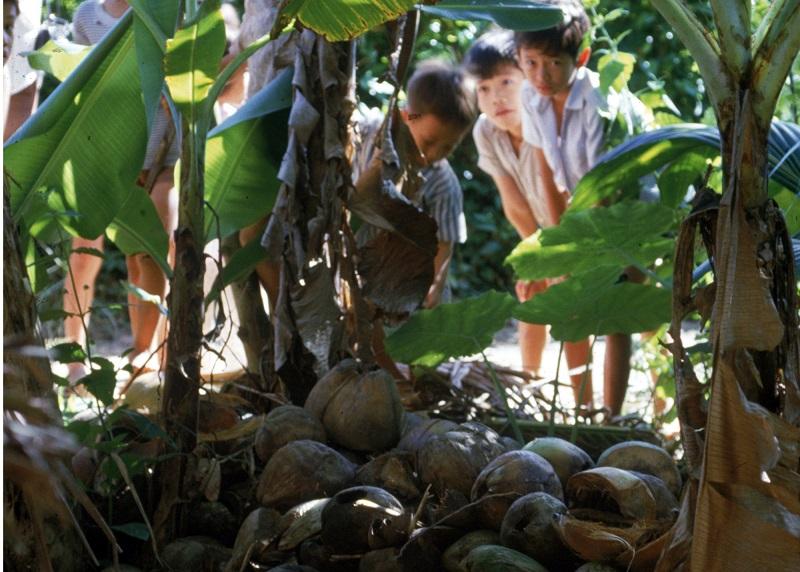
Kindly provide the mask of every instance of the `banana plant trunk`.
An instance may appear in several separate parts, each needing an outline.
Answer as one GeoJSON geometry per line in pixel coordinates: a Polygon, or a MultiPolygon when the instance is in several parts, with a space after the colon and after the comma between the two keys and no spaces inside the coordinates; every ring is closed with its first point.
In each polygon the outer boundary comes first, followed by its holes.
{"type": "Polygon", "coordinates": [[[196,143],[203,140],[194,133],[198,126],[184,119],[181,163],[178,228],[175,232],[175,266],[168,299],[170,329],[167,346],[167,359],[161,411],[163,427],[175,446],[172,457],[159,464],[157,479],[160,495],[155,520],[155,533],[158,546],[163,546],[182,532],[184,524],[181,514],[182,501],[190,496],[190,482],[194,475],[194,450],[197,444],[198,410],[201,365],[204,257],[203,164],[204,146],[196,143]]]}

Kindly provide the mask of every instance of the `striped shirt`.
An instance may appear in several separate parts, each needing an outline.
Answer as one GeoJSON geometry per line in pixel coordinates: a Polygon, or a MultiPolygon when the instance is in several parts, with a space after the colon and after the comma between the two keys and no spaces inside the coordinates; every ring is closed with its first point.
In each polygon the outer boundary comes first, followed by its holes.
{"type": "MultiPolygon", "coordinates": [[[[102,6],[104,0],[86,0],[79,6],[75,12],[72,25],[74,42],[83,45],[95,45],[112,29],[120,19],[109,14],[102,6]]],[[[159,106],[152,127],[142,168],[147,169],[151,168],[156,158],[162,141],[165,137],[171,120],[163,106],[159,106]]],[[[174,166],[180,156],[180,134],[176,132],[173,136],[172,144],[164,160],[164,167],[174,166]]]]}
{"type": "MultiPolygon", "coordinates": [[[[437,222],[437,237],[440,242],[463,243],[467,240],[466,220],[463,211],[463,195],[458,178],[447,160],[442,159],[421,170],[422,183],[414,204],[437,222]]],[[[357,134],[354,142],[353,177],[354,183],[363,170],[367,168],[377,148],[377,136],[384,118],[377,110],[370,110],[367,115],[357,112],[354,117],[354,127],[357,134]]],[[[380,228],[364,223],[357,233],[357,241],[361,247],[378,234],[380,228]]]]}

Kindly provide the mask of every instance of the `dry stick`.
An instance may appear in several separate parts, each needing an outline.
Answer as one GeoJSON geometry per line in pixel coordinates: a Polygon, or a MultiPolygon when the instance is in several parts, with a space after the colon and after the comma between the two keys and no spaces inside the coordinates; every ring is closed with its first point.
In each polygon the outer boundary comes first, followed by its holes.
{"type": "Polygon", "coordinates": [[[484,351],[481,349],[481,354],[490,374],[493,383],[496,389],[502,398],[505,411],[515,437],[519,443],[524,444],[525,440],[517,422],[516,416],[512,411],[508,402],[508,396],[505,390],[495,372],[484,351]]]}
{"type": "Polygon", "coordinates": [[[430,492],[432,487],[431,484],[428,484],[420,501],[416,510],[413,514],[408,527],[408,535],[410,536],[414,529],[417,521],[418,521],[431,495],[430,492]]]}
{"type": "Polygon", "coordinates": [[[593,361],[593,350],[598,336],[594,336],[590,347],[589,358],[586,365],[578,394],[578,398],[575,407],[575,414],[570,439],[571,443],[575,444],[577,440],[579,424],[578,422],[580,409],[583,399],[583,397],[593,361]]]}
{"type": "Polygon", "coordinates": [[[547,433],[548,437],[555,437],[555,417],[559,395],[559,379],[561,363],[565,343],[561,340],[559,347],[559,351],[556,372],[553,381],[553,388],[554,392],[551,404],[549,424],[547,433]]]}
{"type": "Polygon", "coordinates": [[[58,490],[57,494],[64,505],[82,542],[90,557],[95,567],[99,567],[99,562],[86,537],[74,513],[62,493],[58,490]]]}

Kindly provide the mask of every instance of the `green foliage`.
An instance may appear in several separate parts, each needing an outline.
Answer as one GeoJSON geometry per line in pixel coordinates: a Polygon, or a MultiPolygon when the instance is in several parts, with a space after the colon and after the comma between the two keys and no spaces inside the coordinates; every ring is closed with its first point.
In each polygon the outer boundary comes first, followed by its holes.
{"type": "Polygon", "coordinates": [[[634,265],[644,269],[658,257],[667,255],[673,249],[673,240],[663,235],[675,226],[675,214],[673,210],[658,204],[637,202],[623,202],[612,206],[565,213],[559,225],[545,229],[522,242],[508,257],[507,262],[512,265],[517,275],[522,279],[533,280],[583,272],[601,265],[614,265],[620,271],[627,266],[634,265]]]}
{"type": "Polygon", "coordinates": [[[39,49],[28,54],[28,61],[32,68],[41,70],[54,76],[59,82],[63,82],[91,50],[90,47],[65,41],[55,42],[50,40],[39,49]]]}
{"type": "Polygon", "coordinates": [[[285,18],[297,18],[304,26],[313,30],[331,41],[341,41],[351,39],[384,22],[396,19],[414,7],[416,0],[374,0],[367,2],[360,0],[327,0],[323,2],[316,0],[288,0],[281,14],[285,18]]]}
{"type": "Polygon", "coordinates": [[[127,200],[114,219],[106,230],[108,238],[117,245],[119,249],[127,255],[139,253],[146,253],[157,262],[167,277],[171,276],[172,272],[167,261],[168,244],[169,240],[154,205],[147,192],[141,187],[134,185],[127,200]]]}
{"type": "Polygon", "coordinates": [[[540,4],[526,0],[504,0],[500,2],[488,2],[480,0],[439,0],[435,5],[420,5],[421,10],[435,16],[455,20],[482,20],[491,22],[502,28],[523,31],[529,31],[545,29],[560,23],[563,19],[563,14],[559,8],[552,5],[540,4]]]}
{"type": "Polygon", "coordinates": [[[670,319],[671,291],[667,289],[621,281],[618,266],[602,266],[572,277],[564,282],[554,285],[516,308],[514,317],[526,322],[551,325],[551,335],[556,339],[564,341],[578,341],[592,335],[642,332],[656,328],[670,319]]]}
{"type": "Polygon", "coordinates": [[[277,173],[288,140],[286,127],[292,95],[292,69],[287,69],[255,95],[227,121],[210,132],[206,142],[205,196],[207,204],[205,220],[206,240],[214,238],[218,230],[221,237],[258,220],[269,212],[274,204],[280,184],[277,173]]]}
{"type": "Polygon", "coordinates": [[[69,77],[47,100],[38,111],[4,146],[4,157],[12,182],[10,189],[12,214],[16,220],[24,219],[29,226],[49,209],[58,213],[79,213],[62,219],[64,224],[86,238],[93,238],[102,233],[127,199],[143,159],[147,133],[129,14],[98,44],[69,77]]]}
{"type": "Polygon", "coordinates": [[[177,31],[174,38],[167,40],[165,60],[165,79],[173,100],[181,112],[190,123],[194,123],[201,118],[201,107],[213,84],[219,69],[219,63],[224,51],[225,43],[225,31],[218,0],[208,0],[202,4],[196,19],[177,31]]]}
{"type": "Polygon", "coordinates": [[[386,351],[398,362],[434,367],[446,359],[475,354],[486,348],[492,341],[493,335],[503,327],[518,303],[508,294],[491,291],[478,297],[450,304],[443,304],[431,310],[423,310],[416,313],[408,321],[386,338],[386,351]]]}

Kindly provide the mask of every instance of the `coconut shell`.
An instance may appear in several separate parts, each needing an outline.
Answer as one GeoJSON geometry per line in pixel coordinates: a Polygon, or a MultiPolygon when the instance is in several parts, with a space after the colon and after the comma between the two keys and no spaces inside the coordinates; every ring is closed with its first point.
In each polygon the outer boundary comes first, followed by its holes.
{"type": "Polygon", "coordinates": [[[677,517],[679,506],[678,501],[663,481],[659,478],[649,474],[632,471],[628,471],[641,479],[645,483],[652,494],[656,502],[656,519],[662,519],[673,520],[677,517]]]}
{"type": "Polygon", "coordinates": [[[555,528],[557,518],[567,513],[567,508],[562,501],[544,492],[534,492],[526,495],[516,500],[507,511],[503,520],[500,533],[503,545],[523,553],[554,569],[569,569],[574,562],[571,554],[561,541],[555,528]]]}
{"type": "Polygon", "coordinates": [[[257,455],[263,462],[267,462],[276,451],[285,445],[293,441],[307,439],[325,443],[326,437],[324,429],[320,421],[303,408],[295,405],[284,405],[272,410],[266,416],[262,425],[257,431],[255,439],[255,451],[257,455]]]}
{"type": "Polygon", "coordinates": [[[404,571],[423,572],[441,572],[442,566],[441,562],[443,553],[451,544],[464,535],[463,530],[449,526],[436,525],[414,530],[406,543],[402,546],[398,558],[404,571]]]}
{"type": "Polygon", "coordinates": [[[412,426],[404,432],[397,446],[398,449],[406,451],[416,455],[429,439],[436,436],[458,428],[457,424],[449,420],[443,419],[424,419],[412,426]]]}
{"type": "Polygon", "coordinates": [[[408,517],[401,503],[394,496],[382,489],[375,487],[359,486],[343,490],[336,494],[324,508],[321,514],[322,531],[321,536],[323,543],[338,554],[352,554],[399,544],[405,539],[408,523],[408,517]]]}
{"type": "Polygon", "coordinates": [[[376,457],[359,468],[356,474],[356,480],[359,484],[378,487],[383,489],[405,501],[413,500],[420,497],[420,492],[413,468],[413,454],[403,451],[393,450],[376,457]]]}
{"type": "Polygon", "coordinates": [[[343,489],[354,481],[356,466],[330,447],[314,441],[300,440],[287,444],[275,453],[265,467],[261,475],[257,490],[257,498],[262,506],[285,510],[306,501],[322,497],[330,496],[343,489]]]}
{"type": "Polygon", "coordinates": [[[482,524],[488,528],[499,530],[506,512],[514,501],[525,494],[542,491],[563,500],[563,492],[557,476],[550,463],[537,454],[527,451],[510,451],[499,456],[489,463],[481,472],[474,483],[471,493],[472,503],[482,499],[478,507],[482,524]],[[505,495],[492,498],[491,495],[505,495]]]}
{"type": "Polygon", "coordinates": [[[613,446],[605,450],[598,459],[597,465],[614,467],[653,475],[661,479],[667,486],[676,498],[680,496],[681,486],[681,476],[672,458],[667,451],[656,445],[641,441],[628,441],[613,446]]]}
{"type": "Polygon", "coordinates": [[[598,522],[582,520],[568,514],[559,517],[555,525],[556,530],[563,543],[582,559],[587,561],[612,562],[616,559],[626,557],[632,557],[637,546],[643,544],[651,535],[651,529],[644,525],[636,525],[629,527],[617,527],[598,522]]]}
{"type": "Polygon", "coordinates": [[[329,499],[316,499],[302,504],[294,508],[286,514],[292,513],[291,517],[283,519],[283,523],[291,522],[281,536],[278,546],[279,550],[286,552],[292,551],[306,540],[320,533],[322,529],[322,511],[328,503],[329,499]]]}
{"type": "Polygon", "coordinates": [[[644,481],[628,471],[612,467],[598,467],[573,475],[568,482],[566,493],[570,509],[583,508],[616,514],[633,522],[651,522],[656,520],[657,508],[655,499],[644,481]]]}
{"type": "Polygon", "coordinates": [[[450,490],[455,490],[465,497],[469,498],[473,483],[481,471],[490,461],[506,451],[505,446],[496,432],[484,426],[485,431],[480,431],[475,424],[465,424],[457,429],[430,438],[419,451],[417,459],[417,472],[424,483],[432,485],[434,492],[441,498],[450,490]]]}
{"type": "Polygon", "coordinates": [[[485,545],[474,548],[463,561],[464,569],[468,572],[547,572],[546,568],[530,557],[509,548],[497,545],[485,545]]]}
{"type": "Polygon", "coordinates": [[[281,516],[279,512],[272,509],[262,508],[257,508],[249,514],[239,528],[233,548],[233,556],[225,568],[225,572],[238,572],[243,560],[250,548],[254,543],[262,541],[268,543],[278,536],[281,516]]]}
{"type": "Polygon", "coordinates": [[[383,370],[375,370],[364,373],[354,360],[345,360],[320,379],[312,389],[305,403],[305,408],[315,417],[321,421],[329,438],[332,442],[354,451],[383,452],[395,446],[399,440],[403,422],[403,409],[395,381],[390,374],[383,370]]]}
{"type": "Polygon", "coordinates": [[[467,572],[462,562],[469,552],[478,546],[489,545],[498,545],[500,541],[500,537],[496,531],[490,530],[478,530],[468,533],[448,547],[445,551],[442,557],[442,565],[446,572],[467,572]]]}
{"type": "Polygon", "coordinates": [[[392,547],[371,551],[365,554],[361,559],[359,565],[358,572],[403,572],[403,569],[398,560],[398,549],[392,547]]]}
{"type": "Polygon", "coordinates": [[[594,463],[590,456],[581,448],[563,439],[555,437],[541,437],[527,443],[522,449],[536,453],[546,459],[553,467],[560,480],[562,488],[566,488],[567,481],[573,474],[595,467],[594,463]]]}

